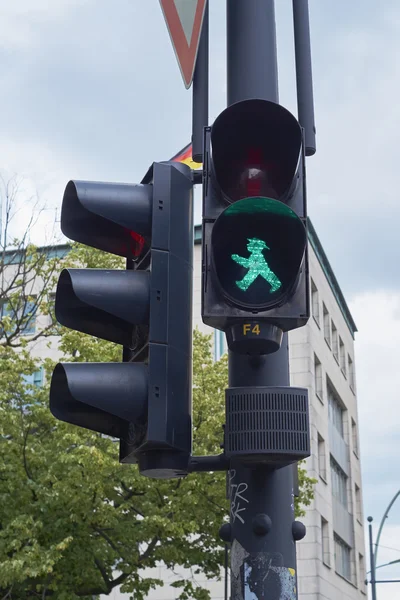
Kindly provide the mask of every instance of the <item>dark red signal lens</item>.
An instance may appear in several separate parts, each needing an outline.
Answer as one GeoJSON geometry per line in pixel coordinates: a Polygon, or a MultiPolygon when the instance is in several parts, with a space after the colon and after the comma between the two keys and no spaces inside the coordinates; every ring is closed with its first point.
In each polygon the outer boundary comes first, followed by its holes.
{"type": "Polygon", "coordinates": [[[233,104],[221,113],[212,126],[211,135],[212,169],[218,187],[225,202],[233,203],[246,197],[265,197],[285,202],[290,198],[298,180],[296,176],[300,160],[302,143],[302,132],[298,122],[289,112],[278,104],[260,99],[250,99],[233,104]]]}
{"type": "Polygon", "coordinates": [[[239,179],[239,199],[250,197],[267,197],[278,200],[279,196],[275,182],[277,179],[277,164],[263,159],[261,148],[249,148],[248,155],[239,179]]]}

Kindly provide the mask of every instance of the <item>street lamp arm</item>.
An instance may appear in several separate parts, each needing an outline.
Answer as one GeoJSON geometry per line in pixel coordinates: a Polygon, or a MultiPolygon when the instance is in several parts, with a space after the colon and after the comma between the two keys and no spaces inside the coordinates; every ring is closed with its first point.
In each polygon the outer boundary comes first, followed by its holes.
{"type": "Polygon", "coordinates": [[[400,495],[400,489],[395,495],[388,506],[382,518],[379,528],[375,544],[375,550],[373,559],[374,563],[375,567],[377,562],[377,557],[379,545],[380,538],[383,526],[385,521],[388,516],[390,510],[396,500],[400,495]]]}
{"type": "MultiPolygon", "coordinates": [[[[398,563],[400,563],[400,559],[395,559],[397,560],[391,561],[389,562],[375,567],[375,569],[377,569],[392,565],[398,563]]],[[[371,571],[369,571],[368,570],[367,575],[371,573],[371,571]]]]}

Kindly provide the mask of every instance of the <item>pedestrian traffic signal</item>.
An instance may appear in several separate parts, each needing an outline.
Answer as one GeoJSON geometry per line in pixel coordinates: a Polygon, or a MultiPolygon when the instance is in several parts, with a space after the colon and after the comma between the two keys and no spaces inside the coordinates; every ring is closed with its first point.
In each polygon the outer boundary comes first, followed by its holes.
{"type": "Polygon", "coordinates": [[[142,185],[69,181],[64,194],[60,226],[64,234],[75,241],[127,258],[127,270],[83,269],[65,269],[60,276],[56,293],[56,318],[64,326],[123,345],[125,363],[59,363],[54,370],[50,391],[50,409],[58,419],[120,439],[120,462],[138,462],[140,473],[157,478],[177,477],[187,474],[191,447],[192,314],[193,240],[192,174],[189,167],[176,163],[155,163],[142,185]]]}
{"type": "Polygon", "coordinates": [[[302,326],[307,322],[309,314],[305,183],[302,131],[297,121],[286,109],[275,103],[264,100],[253,99],[236,103],[222,112],[205,135],[205,167],[203,193],[203,263],[202,316],[205,323],[226,332],[229,348],[240,353],[268,353],[279,349],[283,332],[302,326]]]}

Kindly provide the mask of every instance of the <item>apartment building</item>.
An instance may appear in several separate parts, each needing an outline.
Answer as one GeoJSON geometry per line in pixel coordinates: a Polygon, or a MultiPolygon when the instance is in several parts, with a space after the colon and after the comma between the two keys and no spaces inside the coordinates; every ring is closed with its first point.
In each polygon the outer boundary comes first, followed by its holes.
{"type": "MultiPolygon", "coordinates": [[[[291,384],[309,389],[312,453],[307,462],[308,473],[317,480],[314,499],[303,521],[307,527],[307,535],[298,545],[298,583],[300,600],[354,600],[366,597],[365,576],[365,553],[363,523],[361,467],[358,440],[358,425],[354,345],[356,327],[326,255],[311,222],[309,222],[309,253],[312,315],[307,326],[289,333],[291,384]]],[[[224,333],[207,328],[201,321],[201,226],[195,226],[193,324],[203,331],[213,334],[215,360],[227,350],[224,333]]],[[[163,579],[167,585],[150,593],[149,600],[169,600],[178,596],[178,591],[168,585],[172,575],[161,566],[152,570],[151,576],[163,579]]],[[[224,599],[224,574],[220,582],[200,582],[210,589],[212,600],[224,599]]],[[[53,343],[51,349],[43,339],[35,344],[35,354],[56,357],[57,352],[53,343]]],[[[45,323],[46,316],[37,315],[25,333],[29,335],[45,323]]],[[[123,600],[128,597],[115,590],[107,598],[123,600]]],[[[42,372],[32,375],[32,383],[42,385],[42,372]]],[[[58,251],[65,252],[68,246],[60,246],[58,251]]]]}

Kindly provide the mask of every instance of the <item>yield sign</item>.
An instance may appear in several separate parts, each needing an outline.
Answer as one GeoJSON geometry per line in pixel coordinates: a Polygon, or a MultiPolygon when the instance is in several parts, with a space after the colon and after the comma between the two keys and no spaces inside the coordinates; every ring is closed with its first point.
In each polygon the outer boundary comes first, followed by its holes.
{"type": "Polygon", "coordinates": [[[160,2],[171,39],[186,88],[189,88],[192,82],[195,65],[204,15],[207,0],[160,0],[160,2]]]}

